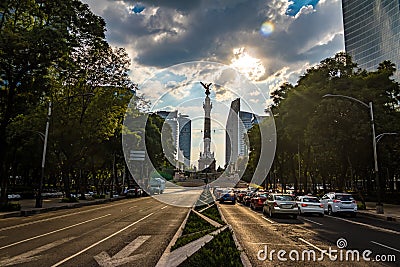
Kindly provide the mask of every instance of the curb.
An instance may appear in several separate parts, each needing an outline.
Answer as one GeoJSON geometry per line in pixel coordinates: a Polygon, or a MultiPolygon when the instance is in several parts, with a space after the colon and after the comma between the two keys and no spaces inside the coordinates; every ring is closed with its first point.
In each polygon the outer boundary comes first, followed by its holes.
{"type": "Polygon", "coordinates": [[[0,219],[3,219],[13,217],[21,217],[44,213],[48,212],[53,211],[64,209],[79,208],[85,206],[97,205],[120,200],[126,198],[124,197],[116,197],[114,198],[97,200],[91,201],[93,202],[77,203],[65,203],[65,205],[56,206],[43,208],[35,208],[20,210],[21,211],[8,212],[1,214],[0,215],[0,219]]]}
{"type": "Polygon", "coordinates": [[[376,214],[362,210],[358,210],[358,214],[365,216],[370,217],[381,219],[388,221],[392,221],[396,222],[396,221],[400,222],[400,218],[398,216],[394,216],[382,214],[376,214]]]}

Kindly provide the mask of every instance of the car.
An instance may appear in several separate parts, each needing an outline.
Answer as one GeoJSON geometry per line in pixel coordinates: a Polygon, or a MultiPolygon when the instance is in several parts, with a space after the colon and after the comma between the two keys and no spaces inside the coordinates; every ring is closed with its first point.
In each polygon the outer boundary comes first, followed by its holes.
{"type": "Polygon", "coordinates": [[[252,191],[250,192],[249,192],[243,197],[243,201],[242,201],[245,206],[249,206],[250,205],[250,201],[253,196],[256,193],[252,191]]]}
{"type": "Polygon", "coordinates": [[[293,196],[289,194],[275,193],[273,193],[268,195],[267,199],[264,203],[263,208],[263,214],[267,214],[268,216],[272,218],[273,217],[277,214],[285,214],[290,215],[295,219],[296,219],[299,213],[298,206],[293,196]]]}
{"type": "Polygon", "coordinates": [[[150,178],[150,194],[156,194],[154,193],[161,194],[164,192],[166,184],[166,181],[162,178],[160,177],[150,178]]]}
{"type": "Polygon", "coordinates": [[[254,194],[250,200],[250,207],[252,210],[256,210],[264,208],[263,207],[263,205],[267,198],[268,194],[265,192],[258,192],[254,194]]]}
{"type": "Polygon", "coordinates": [[[323,218],[324,214],[324,207],[317,197],[307,195],[305,196],[300,196],[296,197],[296,201],[298,206],[299,213],[300,215],[305,214],[316,214],[323,218]]]}
{"type": "Polygon", "coordinates": [[[219,199],[219,202],[221,203],[228,202],[226,201],[231,202],[234,204],[235,204],[236,200],[235,193],[231,190],[228,191],[224,191],[221,195],[219,199]]]}
{"type": "Polygon", "coordinates": [[[137,187],[134,188],[130,189],[129,188],[126,192],[126,197],[129,198],[134,197],[138,197],[142,196],[143,190],[141,188],[137,187]]]}
{"type": "Polygon", "coordinates": [[[326,194],[321,198],[320,202],[323,204],[324,208],[324,212],[325,212],[329,215],[334,215],[340,213],[345,214],[349,214],[354,217],[356,216],[357,212],[357,203],[353,196],[351,194],[345,193],[341,193],[331,192],[326,194]]]}
{"type": "Polygon", "coordinates": [[[238,202],[243,202],[243,198],[247,193],[249,191],[245,190],[241,190],[237,192],[236,193],[236,198],[238,202]]]}

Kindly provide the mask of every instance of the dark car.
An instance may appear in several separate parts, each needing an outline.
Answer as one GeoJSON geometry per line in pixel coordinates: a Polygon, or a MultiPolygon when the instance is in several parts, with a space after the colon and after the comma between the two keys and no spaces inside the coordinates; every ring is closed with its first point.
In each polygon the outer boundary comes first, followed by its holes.
{"type": "Polygon", "coordinates": [[[264,208],[263,207],[263,205],[267,198],[268,194],[265,192],[258,192],[254,194],[250,200],[250,207],[252,210],[256,210],[264,208]]]}
{"type": "Polygon", "coordinates": [[[220,199],[219,197],[219,202],[221,203],[228,202],[232,202],[234,205],[236,201],[235,194],[231,189],[230,191],[226,191],[222,193],[221,194],[220,199]]]}
{"type": "Polygon", "coordinates": [[[247,206],[251,205],[250,204],[251,199],[255,193],[256,192],[248,192],[243,198],[243,204],[247,206]]]}
{"type": "Polygon", "coordinates": [[[143,192],[144,191],[140,188],[138,187],[134,187],[136,188],[128,189],[126,192],[126,197],[129,198],[134,197],[138,197],[142,196],[143,192]]]}
{"type": "Polygon", "coordinates": [[[236,192],[236,200],[239,202],[243,202],[243,199],[245,195],[246,195],[248,191],[246,190],[243,190],[236,192]]]}

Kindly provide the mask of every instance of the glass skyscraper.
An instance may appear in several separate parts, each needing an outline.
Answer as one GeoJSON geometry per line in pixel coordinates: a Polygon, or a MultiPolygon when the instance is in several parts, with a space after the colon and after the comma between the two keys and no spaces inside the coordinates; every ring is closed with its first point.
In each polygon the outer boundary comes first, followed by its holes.
{"type": "Polygon", "coordinates": [[[345,46],[346,52],[352,56],[354,62],[358,63],[359,67],[371,71],[376,70],[379,64],[385,60],[389,60],[396,65],[395,79],[400,82],[400,0],[342,0],[342,5],[344,28],[345,46]]]}

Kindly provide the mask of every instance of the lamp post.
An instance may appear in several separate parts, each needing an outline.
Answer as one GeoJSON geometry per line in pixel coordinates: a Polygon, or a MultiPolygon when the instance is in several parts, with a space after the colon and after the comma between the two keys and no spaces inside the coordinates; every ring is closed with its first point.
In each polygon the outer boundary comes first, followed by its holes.
{"type": "Polygon", "coordinates": [[[52,102],[50,101],[49,103],[47,119],[46,120],[46,127],[44,137],[44,143],[42,156],[41,171],[41,176],[40,178],[38,191],[36,196],[36,200],[35,207],[37,208],[41,208],[42,206],[42,197],[43,183],[44,177],[45,163],[47,144],[48,138],[48,134],[50,119],[52,106],[52,102]]]}
{"type": "Polygon", "coordinates": [[[357,102],[361,104],[369,109],[371,118],[372,138],[374,161],[374,165],[375,175],[377,186],[377,199],[376,210],[377,214],[384,214],[383,205],[381,202],[381,189],[378,170],[377,149],[376,150],[377,139],[375,133],[374,117],[373,110],[373,105],[371,100],[368,105],[364,102],[352,97],[343,95],[335,94],[327,94],[322,97],[339,97],[349,99],[357,102]]]}
{"type": "MultiPolygon", "coordinates": [[[[42,156],[41,173],[38,190],[36,197],[35,209],[36,208],[42,208],[43,199],[42,198],[43,185],[45,168],[46,153],[47,147],[48,135],[50,120],[52,109],[52,103],[53,102],[49,101],[48,113],[46,123],[46,127],[44,137],[44,143],[42,156]]],[[[80,94],[67,97],[64,98],[64,100],[79,96],[85,97],[86,96],[92,96],[95,94],[93,93],[86,93],[84,94],[80,94]]],[[[41,135],[43,133],[37,132],[41,135]]]]}

